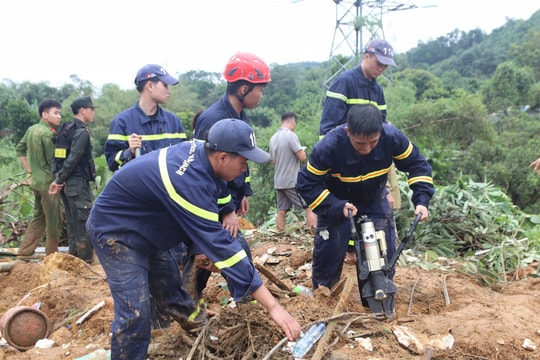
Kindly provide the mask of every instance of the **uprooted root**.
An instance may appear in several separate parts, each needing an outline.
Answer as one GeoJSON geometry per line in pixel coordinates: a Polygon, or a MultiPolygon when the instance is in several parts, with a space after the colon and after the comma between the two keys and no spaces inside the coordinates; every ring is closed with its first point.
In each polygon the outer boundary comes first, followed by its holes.
{"type": "MultiPolygon", "coordinates": [[[[204,328],[191,332],[189,336],[184,333],[169,333],[152,351],[154,359],[177,359],[181,357],[187,360],[217,359],[224,360],[275,359],[293,359],[292,355],[282,350],[288,342],[283,338],[283,334],[271,319],[262,307],[252,304],[238,304],[236,308],[227,308],[222,310],[219,315],[210,319],[204,328]]],[[[348,340],[344,333],[352,323],[363,326],[370,333],[378,332],[378,330],[369,329],[371,323],[379,323],[372,314],[346,313],[330,318],[321,318],[314,321],[338,321],[340,325],[332,335],[333,340],[329,346],[335,346],[341,342],[342,346],[348,340]]],[[[306,324],[306,328],[312,324],[306,324]]],[[[184,332],[180,328],[178,332],[184,332]]]]}
{"type": "Polygon", "coordinates": [[[266,312],[258,305],[248,303],[246,304],[237,304],[237,307],[233,309],[227,309],[220,313],[219,320],[209,322],[204,338],[199,346],[198,353],[205,352],[202,358],[213,359],[247,359],[251,358],[255,359],[260,358],[272,348],[282,338],[282,333],[272,321],[266,312]]]}

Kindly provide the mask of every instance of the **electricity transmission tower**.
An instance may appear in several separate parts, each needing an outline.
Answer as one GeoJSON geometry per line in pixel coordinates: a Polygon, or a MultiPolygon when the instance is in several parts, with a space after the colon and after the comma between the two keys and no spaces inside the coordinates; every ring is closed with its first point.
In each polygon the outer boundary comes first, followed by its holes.
{"type": "Polygon", "coordinates": [[[336,23],[323,90],[324,94],[335,78],[342,72],[358,64],[361,56],[363,56],[364,48],[369,41],[375,38],[384,38],[383,23],[383,15],[391,11],[397,11],[418,8],[412,2],[405,0],[401,1],[375,0],[332,0],[336,5],[336,23]]]}

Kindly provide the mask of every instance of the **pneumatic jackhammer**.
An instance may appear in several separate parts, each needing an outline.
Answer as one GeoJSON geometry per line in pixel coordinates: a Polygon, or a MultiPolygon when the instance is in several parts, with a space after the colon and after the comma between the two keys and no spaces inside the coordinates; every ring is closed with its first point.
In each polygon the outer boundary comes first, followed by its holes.
{"type": "Polygon", "coordinates": [[[392,320],[395,315],[395,303],[394,298],[397,288],[393,281],[388,278],[388,274],[392,271],[406,243],[410,241],[416,227],[423,214],[418,214],[415,218],[410,228],[405,236],[401,241],[392,258],[388,261],[385,231],[376,231],[373,221],[369,218],[364,216],[359,218],[356,222],[352,214],[352,210],[349,210],[349,217],[351,228],[351,235],[354,242],[354,247],[357,260],[356,265],[357,277],[361,299],[365,305],[366,302],[372,313],[384,313],[387,319],[392,320]]]}

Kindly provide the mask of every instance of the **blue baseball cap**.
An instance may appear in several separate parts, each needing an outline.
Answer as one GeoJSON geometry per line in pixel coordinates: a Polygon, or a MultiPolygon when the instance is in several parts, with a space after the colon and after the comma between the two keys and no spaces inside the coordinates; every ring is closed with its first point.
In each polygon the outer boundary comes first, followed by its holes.
{"type": "Polygon", "coordinates": [[[254,130],[245,121],[237,119],[229,118],[217,121],[209,130],[207,140],[205,146],[213,150],[226,152],[237,153],[249,160],[259,163],[263,163],[270,160],[270,154],[256,146],[256,140],[254,130]]]}
{"type": "Polygon", "coordinates": [[[391,65],[395,67],[396,64],[393,58],[394,56],[394,52],[393,48],[390,43],[383,39],[374,39],[368,43],[367,48],[366,46],[365,52],[371,53],[375,54],[376,57],[379,62],[385,65],[391,65]]]}
{"type": "Polygon", "coordinates": [[[158,78],[161,81],[168,85],[176,85],[179,81],[178,79],[170,75],[162,66],[155,64],[147,64],[138,71],[135,80],[135,85],[138,85],[140,82],[154,78],[158,78]]]}

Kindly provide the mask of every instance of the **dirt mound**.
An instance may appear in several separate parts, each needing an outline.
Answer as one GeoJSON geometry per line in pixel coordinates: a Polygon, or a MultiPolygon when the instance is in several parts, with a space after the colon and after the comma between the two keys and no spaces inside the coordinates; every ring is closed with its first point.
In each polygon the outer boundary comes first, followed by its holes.
{"type": "Polygon", "coordinates": [[[239,217],[238,219],[240,228],[243,230],[253,230],[257,228],[250,222],[250,221],[243,217],[239,217]]]}
{"type": "Polygon", "coordinates": [[[57,278],[68,278],[70,274],[72,274],[80,278],[100,278],[105,279],[105,273],[100,269],[96,270],[80,259],[69,254],[59,253],[55,253],[44,258],[43,262],[43,266],[39,273],[40,283],[45,284],[50,282],[57,278]]]}
{"type": "MultiPolygon", "coordinates": [[[[395,279],[398,290],[396,297],[396,318],[391,321],[380,321],[361,306],[354,265],[344,265],[343,279],[352,278],[352,289],[347,293],[346,286],[333,293],[328,289],[317,290],[313,297],[293,294],[290,290],[295,285],[311,286],[311,234],[301,231],[290,233],[255,233],[253,256],[255,261],[264,262],[262,277],[268,287],[288,311],[296,317],[305,330],[315,322],[335,318],[329,336],[320,341],[326,344],[323,359],[515,359],[540,359],[540,350],[527,350],[523,346],[527,338],[533,345],[540,346],[540,318],[537,310],[540,306],[540,279],[531,276],[518,281],[497,284],[491,288],[483,287],[477,279],[461,271],[458,263],[451,266],[432,264],[429,268],[398,266],[395,279]],[[446,350],[429,350],[428,344],[422,352],[407,349],[396,339],[397,328],[413,333],[421,341],[449,335],[453,338],[453,346],[446,350]]],[[[69,255],[55,254],[41,259],[17,263],[10,271],[0,272],[0,315],[15,306],[37,304],[54,326],[50,338],[56,342],[52,349],[32,349],[22,353],[6,345],[0,346],[0,360],[23,359],[75,359],[91,352],[109,349],[110,327],[113,316],[113,304],[100,264],[89,265],[69,255]],[[78,325],[76,320],[102,300],[106,305],[78,325]]],[[[293,359],[291,354],[283,350],[287,345],[282,333],[270,319],[262,306],[255,303],[232,304],[223,277],[214,273],[204,294],[208,309],[215,314],[205,328],[187,333],[174,323],[168,329],[154,330],[149,359],[293,359]]],[[[317,349],[313,348],[306,358],[310,358],[317,349]]]]}

